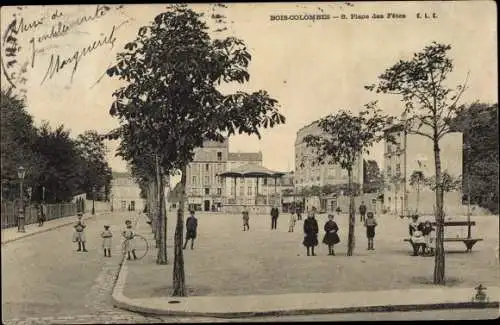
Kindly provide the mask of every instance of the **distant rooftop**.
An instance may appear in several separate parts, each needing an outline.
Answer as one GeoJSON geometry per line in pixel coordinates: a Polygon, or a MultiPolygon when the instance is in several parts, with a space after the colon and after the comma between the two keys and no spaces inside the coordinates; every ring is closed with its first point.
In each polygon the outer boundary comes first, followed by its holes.
{"type": "Polygon", "coordinates": [[[240,152],[235,153],[233,152],[229,152],[228,155],[228,161],[262,161],[262,152],[244,152],[240,153],[240,152]]]}

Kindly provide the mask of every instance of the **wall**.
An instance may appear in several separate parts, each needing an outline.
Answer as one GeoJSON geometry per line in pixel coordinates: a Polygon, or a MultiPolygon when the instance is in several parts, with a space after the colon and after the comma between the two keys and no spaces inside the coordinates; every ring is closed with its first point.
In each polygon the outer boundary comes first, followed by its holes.
{"type": "MultiPolygon", "coordinates": [[[[12,202],[8,202],[6,201],[1,204],[1,229],[12,227],[16,227],[17,225],[19,210],[19,204],[15,204],[12,202]]],[[[64,204],[50,204],[46,205],[47,209],[46,216],[46,220],[51,220],[71,216],[76,216],[76,204],[72,203],[66,203],[64,204]]],[[[25,215],[25,225],[37,223],[37,211],[36,207],[32,205],[32,206],[26,208],[25,215]]]]}

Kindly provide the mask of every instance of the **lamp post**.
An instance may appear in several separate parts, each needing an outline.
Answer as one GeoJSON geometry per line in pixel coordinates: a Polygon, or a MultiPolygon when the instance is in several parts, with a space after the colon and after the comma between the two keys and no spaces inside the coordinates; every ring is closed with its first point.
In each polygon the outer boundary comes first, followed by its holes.
{"type": "Polygon", "coordinates": [[[93,186],[92,189],[92,212],[91,210],[92,215],[95,215],[95,186],[93,186]]]}
{"type": "Polygon", "coordinates": [[[110,195],[111,203],[111,208],[110,209],[112,213],[114,211],[113,202],[113,194],[110,195]]]}
{"type": "Polygon", "coordinates": [[[24,202],[23,187],[23,183],[26,171],[24,167],[20,166],[18,169],[18,176],[20,180],[20,205],[18,219],[18,232],[25,232],[24,223],[25,223],[24,208],[24,202]]]}

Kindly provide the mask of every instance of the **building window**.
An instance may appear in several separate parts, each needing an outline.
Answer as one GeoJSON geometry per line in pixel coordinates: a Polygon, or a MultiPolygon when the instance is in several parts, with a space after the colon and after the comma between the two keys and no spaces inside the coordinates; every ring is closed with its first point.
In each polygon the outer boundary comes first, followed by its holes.
{"type": "Polygon", "coordinates": [[[208,171],[209,169],[209,164],[205,164],[205,170],[208,171]]]}
{"type": "Polygon", "coordinates": [[[248,188],[248,193],[247,191],[249,197],[250,196],[252,195],[252,188],[250,185],[248,188]]]}
{"type": "Polygon", "coordinates": [[[264,178],[263,181],[263,185],[267,185],[268,183],[268,182],[267,178],[264,178]]]}
{"type": "Polygon", "coordinates": [[[244,196],[244,186],[240,186],[240,196],[244,196]]]}
{"type": "Polygon", "coordinates": [[[218,196],[222,195],[222,189],[221,188],[217,188],[217,195],[220,195],[218,196]]]}
{"type": "Polygon", "coordinates": [[[400,170],[400,165],[398,162],[396,165],[396,174],[399,175],[401,171],[400,170]]]}
{"type": "Polygon", "coordinates": [[[195,184],[196,184],[196,176],[192,176],[192,183],[195,184]]]}
{"type": "Polygon", "coordinates": [[[391,166],[388,166],[387,169],[387,175],[389,178],[392,174],[391,166]]]}
{"type": "Polygon", "coordinates": [[[209,188],[205,188],[205,195],[209,195],[210,193],[210,189],[209,188]]]}
{"type": "Polygon", "coordinates": [[[209,184],[211,182],[209,180],[209,176],[205,176],[205,184],[209,184]]]}
{"type": "Polygon", "coordinates": [[[222,161],[222,152],[217,152],[217,159],[218,161],[222,161]]]}
{"type": "Polygon", "coordinates": [[[321,180],[320,179],[319,175],[317,178],[317,181],[321,180]]]}

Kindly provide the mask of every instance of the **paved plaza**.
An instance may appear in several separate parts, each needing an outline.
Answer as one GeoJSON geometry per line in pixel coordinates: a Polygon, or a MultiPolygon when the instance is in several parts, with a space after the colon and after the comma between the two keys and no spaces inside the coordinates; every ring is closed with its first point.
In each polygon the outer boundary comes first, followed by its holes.
{"type": "MultiPolygon", "coordinates": [[[[336,217],[341,243],[335,246],[336,256],[329,256],[325,244],[320,244],[316,251],[317,256],[306,256],[305,248],[301,244],[303,238],[302,221],[298,221],[293,233],[288,232],[288,214],[281,214],[278,220],[278,230],[271,230],[271,217],[266,215],[254,215],[250,217],[250,231],[243,233],[241,216],[221,213],[198,213],[198,235],[193,252],[189,248],[184,251],[186,279],[189,296],[216,296],[338,292],[384,290],[414,288],[433,288],[432,279],[434,264],[434,257],[412,257],[410,245],[402,241],[408,234],[408,221],[389,215],[379,216],[374,252],[366,250],[367,242],[364,229],[358,219],[356,226],[356,246],[354,256],[346,257],[347,231],[348,225],[347,214],[336,217]]],[[[470,253],[465,253],[465,245],[461,243],[445,243],[447,288],[475,287],[480,283],[486,286],[497,286],[500,281],[496,251],[498,244],[498,217],[492,216],[472,217],[478,225],[473,228],[473,236],[484,238],[470,253]]],[[[160,297],[169,295],[172,281],[172,266],[155,265],[156,251],[151,251],[144,259],[127,263],[128,272],[124,293],[129,298],[160,297]]],[[[174,214],[170,211],[168,225],[169,260],[173,263],[174,214]]],[[[464,236],[466,228],[455,227],[446,230],[446,236],[464,236]]],[[[318,220],[320,228],[319,239],[321,243],[326,215],[319,215],[318,220]]],[[[138,223],[138,233],[151,234],[146,223],[138,223]]]]}
{"type": "MultiPolygon", "coordinates": [[[[392,216],[380,216],[374,251],[366,251],[363,230],[357,223],[357,245],[354,257],[346,257],[346,215],[337,218],[342,242],[336,249],[337,257],[328,256],[325,246],[320,244],[315,257],[306,257],[302,243],[302,221],[298,222],[294,233],[288,233],[288,214],[282,214],[278,221],[278,230],[271,232],[269,215],[251,216],[250,232],[242,232],[240,216],[217,213],[199,213],[199,235],[193,251],[188,248],[185,252],[186,279],[190,296],[249,295],[384,290],[403,288],[434,288],[430,281],[432,276],[433,258],[411,257],[409,244],[401,242],[407,231],[406,222],[392,216]],[[360,268],[361,263],[367,267],[360,268]]],[[[71,239],[72,227],[63,225],[77,219],[72,217],[65,220],[47,222],[44,227],[54,229],[2,244],[2,320],[6,324],[140,323],[175,322],[211,322],[232,321],[208,317],[181,317],[144,315],[114,308],[111,294],[120,268],[121,256],[121,239],[119,234],[125,219],[137,219],[137,213],[100,214],[87,219],[88,253],[77,253],[71,239]],[[103,258],[99,235],[105,224],[110,224],[115,238],[112,258],[103,258]]],[[[448,286],[455,288],[476,286],[479,281],[486,286],[495,286],[499,279],[495,250],[498,242],[498,217],[477,217],[474,235],[486,239],[475,247],[472,253],[466,254],[461,244],[449,244],[447,259],[448,286]]],[[[170,292],[172,265],[160,266],[155,263],[156,250],[151,248],[142,260],[126,262],[128,269],[124,294],[129,298],[166,297],[170,292]]],[[[377,314],[380,319],[420,319],[419,314],[414,312],[372,313],[243,318],[244,321],[311,320],[354,320],[373,319],[377,314]]],[[[172,264],[174,213],[168,212],[169,256],[172,264]]],[[[460,310],[461,315],[474,315],[478,318],[485,318],[495,312],[490,309],[470,311],[460,310]]],[[[151,228],[139,218],[136,231],[151,241],[151,228]]],[[[449,318],[457,313],[443,310],[425,314],[449,318]]],[[[326,216],[319,216],[320,229],[326,216]]],[[[32,227],[27,232],[38,230],[32,227]]],[[[4,238],[11,240],[15,235],[4,238]]]]}

